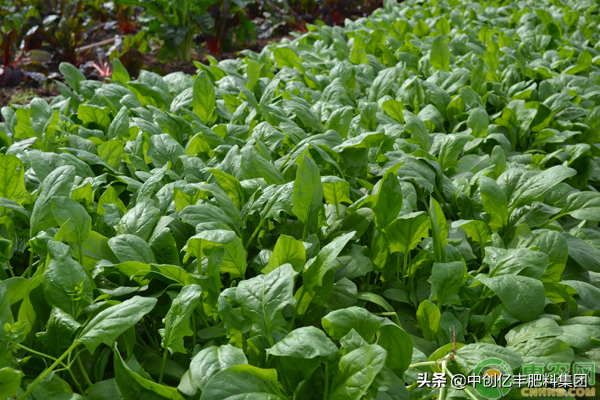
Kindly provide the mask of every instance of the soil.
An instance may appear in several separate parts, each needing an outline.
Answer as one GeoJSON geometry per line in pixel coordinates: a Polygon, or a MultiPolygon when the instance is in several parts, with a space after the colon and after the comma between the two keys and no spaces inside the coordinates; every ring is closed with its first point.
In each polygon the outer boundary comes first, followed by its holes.
{"type": "MultiPolygon", "coordinates": [[[[0,108],[12,104],[27,104],[35,97],[47,98],[47,99],[60,94],[57,86],[51,83],[45,85],[41,85],[33,81],[25,82],[13,87],[0,87],[0,108]]],[[[158,60],[157,57],[158,49],[144,53],[144,64],[143,69],[149,70],[164,75],[174,72],[181,71],[187,74],[195,74],[197,70],[196,66],[191,62],[173,61],[165,63],[158,60]]],[[[276,43],[285,38],[293,39],[293,36],[286,35],[274,37],[267,39],[256,39],[255,43],[245,48],[240,48],[233,51],[223,53],[216,57],[218,60],[239,58],[241,50],[248,49],[259,52],[270,43],[276,43]]],[[[100,42],[111,37],[102,29],[98,29],[87,38],[84,45],[100,42]]],[[[200,54],[192,50],[192,59],[205,64],[209,64],[208,60],[204,54],[200,54]]],[[[50,72],[58,72],[58,63],[51,63],[49,66],[50,72]]]]}

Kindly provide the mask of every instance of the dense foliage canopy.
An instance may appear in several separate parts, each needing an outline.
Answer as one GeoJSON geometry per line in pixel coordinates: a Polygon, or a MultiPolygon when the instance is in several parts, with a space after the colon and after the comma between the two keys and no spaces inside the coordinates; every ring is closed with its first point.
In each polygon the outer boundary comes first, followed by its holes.
{"type": "Polygon", "coordinates": [[[71,64],[60,65],[66,83],[51,104],[35,98],[28,107],[3,107],[0,128],[0,275],[0,394],[25,399],[332,399],[479,398],[474,391],[415,387],[418,372],[470,373],[486,357],[500,358],[517,374],[526,363],[600,362],[600,166],[600,80],[597,5],[593,1],[525,0],[516,2],[462,1],[390,2],[371,16],[339,27],[312,26],[300,38],[199,69],[196,77],[175,73],[164,77],[144,71],[134,82],[117,61],[109,84],[88,80],[71,64]],[[413,365],[443,359],[445,364],[413,365]]]}

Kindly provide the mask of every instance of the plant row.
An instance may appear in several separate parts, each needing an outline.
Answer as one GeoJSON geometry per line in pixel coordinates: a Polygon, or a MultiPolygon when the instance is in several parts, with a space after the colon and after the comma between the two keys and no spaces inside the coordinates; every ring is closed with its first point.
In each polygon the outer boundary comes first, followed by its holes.
{"type": "MultiPolygon", "coordinates": [[[[74,65],[62,63],[61,95],[50,102],[36,98],[27,106],[3,107],[0,137],[0,394],[20,399],[296,399],[355,400],[483,398],[471,385],[462,390],[418,384],[419,374],[475,375],[481,362],[494,357],[515,374],[564,372],[579,362],[598,368],[600,360],[600,153],[599,16],[595,2],[525,0],[513,3],[449,1],[388,3],[369,17],[346,22],[345,27],[309,25],[306,33],[235,60],[199,64],[196,76],[174,73],[163,77],[144,70],[135,81],[117,59],[108,83],[87,79],[74,65]]],[[[513,388],[506,396],[519,399],[521,392],[513,388]]]]}

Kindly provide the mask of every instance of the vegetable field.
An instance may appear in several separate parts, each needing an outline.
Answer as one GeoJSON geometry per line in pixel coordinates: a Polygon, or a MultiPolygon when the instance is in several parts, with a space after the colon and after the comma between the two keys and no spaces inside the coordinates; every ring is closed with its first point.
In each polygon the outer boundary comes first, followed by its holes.
{"type": "MultiPolygon", "coordinates": [[[[600,148],[600,56],[597,3],[590,1],[408,1],[399,5],[391,1],[370,16],[335,27],[308,25],[308,32],[239,59],[198,66],[197,76],[174,73],[164,77],[145,71],[134,81],[116,58],[109,83],[88,80],[70,63],[59,66],[65,80],[52,103],[36,98],[28,106],[3,107],[0,138],[0,397],[23,399],[318,400],[484,398],[474,389],[418,387],[419,373],[472,374],[479,362],[491,357],[504,361],[516,375],[533,362],[547,367],[587,362],[600,368],[600,148]]],[[[518,398],[521,392],[514,388],[507,397],[518,398]]]]}

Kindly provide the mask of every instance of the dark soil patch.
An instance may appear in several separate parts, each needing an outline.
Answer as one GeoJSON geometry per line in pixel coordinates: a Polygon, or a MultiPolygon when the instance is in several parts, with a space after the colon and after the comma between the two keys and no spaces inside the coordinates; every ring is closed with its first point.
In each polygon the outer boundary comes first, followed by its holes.
{"type": "Polygon", "coordinates": [[[60,92],[56,84],[50,83],[46,85],[40,85],[34,82],[23,82],[15,87],[0,87],[0,108],[12,104],[28,104],[34,97],[48,98],[56,96],[60,94],[60,92]]]}

